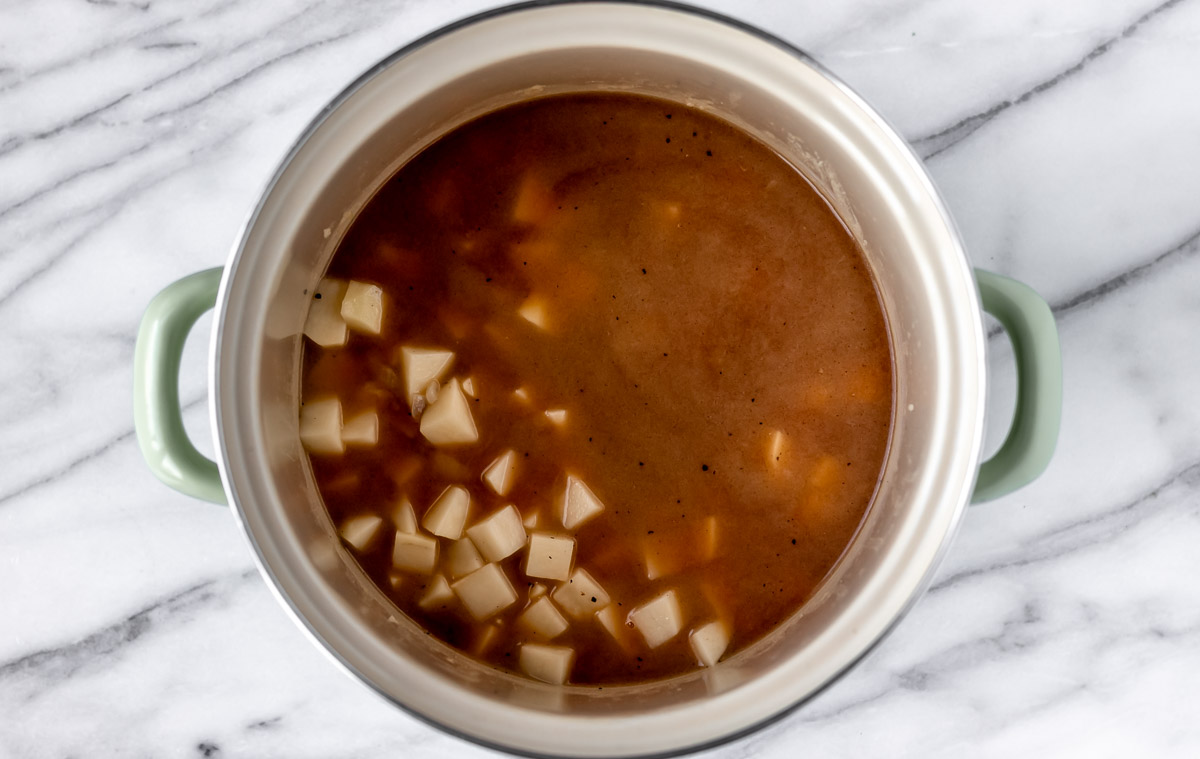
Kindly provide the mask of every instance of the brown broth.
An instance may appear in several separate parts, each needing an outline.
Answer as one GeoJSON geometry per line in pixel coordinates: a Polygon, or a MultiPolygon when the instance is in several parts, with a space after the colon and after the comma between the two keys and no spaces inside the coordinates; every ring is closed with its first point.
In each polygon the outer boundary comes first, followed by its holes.
{"type": "Polygon", "coordinates": [[[346,347],[323,349],[307,342],[303,364],[303,397],[339,396],[347,419],[363,409],[378,409],[379,444],[310,458],[319,488],[335,525],[356,514],[378,513],[388,529],[358,561],[401,610],[442,640],[496,666],[517,671],[518,647],[527,637],[513,622],[525,605],[524,549],[501,563],[521,599],[494,618],[500,630],[482,650],[482,626],[453,603],[431,613],[416,606],[430,578],[410,575],[392,588],[392,509],[405,494],[421,514],[448,483],[468,487],[473,500],[469,524],[505,504],[540,513],[542,529],[563,533],[552,512],[568,470],[584,479],[607,508],[577,531],[576,566],[587,568],[625,613],[668,588],[676,588],[685,620],[682,632],[653,651],[630,629],[624,650],[594,618],[576,622],[552,643],[576,649],[570,683],[626,683],[675,675],[698,667],[687,631],[719,618],[733,633],[726,657],[754,642],[799,608],[849,545],[867,509],[882,467],[892,412],[891,357],[882,308],[861,251],[829,205],[789,163],[745,133],[701,111],[627,94],[580,94],[532,100],[485,115],[449,133],[411,160],[374,197],[352,225],[333,257],[327,276],[379,284],[385,293],[382,335],[351,334],[346,347]],[[478,398],[468,399],[480,437],[475,444],[437,450],[421,437],[398,378],[400,345],[441,346],[457,353],[450,377],[472,378],[478,398]],[[502,499],[480,482],[481,471],[507,447],[518,452],[516,486],[502,499]],[[530,295],[545,300],[549,329],[541,330],[515,314],[530,295]],[[646,546],[680,570],[651,581],[646,576],[646,546]],[[716,556],[704,561],[705,525],[716,523],[716,556]],[[566,409],[568,421],[559,428],[544,416],[545,409],[566,409]],[[775,429],[785,434],[779,458],[769,455],[775,429]],[[528,389],[529,403],[513,395],[519,386],[528,389]]]}

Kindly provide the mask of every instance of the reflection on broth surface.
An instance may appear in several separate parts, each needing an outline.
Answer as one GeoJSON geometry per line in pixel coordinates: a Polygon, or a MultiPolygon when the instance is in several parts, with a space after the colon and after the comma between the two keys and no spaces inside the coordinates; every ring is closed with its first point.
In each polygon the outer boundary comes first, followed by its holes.
{"type": "Polygon", "coordinates": [[[790,164],[744,133],[702,112],[625,93],[552,96],[502,109],[458,128],[415,157],[385,184],[348,231],[312,301],[306,332],[300,431],[326,507],[363,568],[400,609],[445,642],[496,666],[551,682],[610,685],[663,677],[714,664],[759,638],[801,606],[847,547],[865,513],[881,469],[892,411],[891,361],[883,313],[862,254],[828,205],[790,164]]]}

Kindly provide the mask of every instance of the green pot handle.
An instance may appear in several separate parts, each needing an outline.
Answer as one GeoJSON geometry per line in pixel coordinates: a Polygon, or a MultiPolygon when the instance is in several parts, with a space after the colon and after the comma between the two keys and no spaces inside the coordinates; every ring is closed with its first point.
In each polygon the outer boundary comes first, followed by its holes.
{"type": "Polygon", "coordinates": [[[1060,427],[1062,400],[1062,361],[1056,325],[1050,307],[1035,291],[1021,282],[979,269],[975,273],[982,299],[983,309],[997,319],[1007,333],[1012,344],[1017,372],[1017,398],[1012,425],[1001,448],[981,466],[972,498],[973,503],[988,501],[1010,493],[1030,483],[1044,472],[1054,452],[1060,427]]]}
{"type": "Polygon", "coordinates": [[[220,504],[227,502],[217,465],[199,452],[188,438],[183,423],[178,387],[182,353],[187,336],[197,320],[215,305],[222,274],[222,268],[214,268],[185,277],[168,286],[151,301],[140,324],[134,355],[134,415],[136,435],[143,455],[151,471],[169,486],[187,495],[220,504]]]}

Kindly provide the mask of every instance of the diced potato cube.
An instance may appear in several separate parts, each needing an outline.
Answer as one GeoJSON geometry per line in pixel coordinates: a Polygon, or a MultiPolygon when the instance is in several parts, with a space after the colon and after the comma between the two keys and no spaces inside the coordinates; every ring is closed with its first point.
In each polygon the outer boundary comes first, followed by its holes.
{"type": "Polygon", "coordinates": [[[575,652],[571,647],[529,643],[523,643],[520,648],[519,664],[522,671],[534,679],[553,684],[565,684],[568,678],[573,664],[575,652]]]}
{"type": "Polygon", "coordinates": [[[548,590],[546,585],[539,583],[532,583],[529,588],[528,595],[530,599],[535,599],[546,594],[548,590]]]}
{"type": "Polygon", "coordinates": [[[551,595],[561,608],[573,617],[583,618],[591,615],[610,603],[610,598],[606,591],[584,569],[576,569],[568,581],[558,586],[551,595]]]}
{"type": "Polygon", "coordinates": [[[510,449],[501,454],[486,467],[482,474],[482,481],[499,496],[506,496],[513,484],[515,463],[516,458],[515,451],[510,449]]]}
{"type": "Polygon", "coordinates": [[[444,608],[453,601],[455,597],[445,576],[439,573],[433,577],[426,587],[426,591],[418,602],[418,606],[427,611],[444,608]]]}
{"type": "Polygon", "coordinates": [[[417,522],[414,509],[410,501],[406,496],[402,496],[399,503],[394,510],[392,515],[394,523],[399,531],[408,534],[415,534],[417,531],[417,522]]]}
{"type": "Polygon", "coordinates": [[[444,562],[445,571],[454,579],[470,573],[483,566],[484,562],[474,544],[465,537],[451,543],[447,550],[444,562]]]}
{"type": "Polygon", "coordinates": [[[449,369],[456,355],[451,351],[437,348],[421,348],[405,345],[401,350],[401,360],[405,384],[405,397],[410,398],[422,392],[431,380],[440,380],[449,369]]]}
{"type": "Polygon", "coordinates": [[[519,511],[510,504],[493,513],[467,529],[467,534],[478,549],[486,561],[493,562],[499,561],[511,555],[522,548],[526,542],[526,535],[519,511]]]}
{"type": "Polygon", "coordinates": [[[653,649],[668,641],[680,632],[683,626],[683,615],[676,592],[672,588],[630,612],[629,620],[642,635],[648,646],[653,649]]]}
{"type": "Polygon", "coordinates": [[[568,629],[568,623],[549,597],[542,596],[530,604],[518,618],[518,623],[534,634],[548,640],[557,637],[568,629]]]}
{"type": "Polygon", "coordinates": [[[544,412],[546,417],[549,421],[557,426],[565,426],[567,419],[567,411],[564,409],[549,409],[544,412]]]}
{"type": "Polygon", "coordinates": [[[685,564],[685,556],[678,550],[680,546],[673,544],[679,542],[649,537],[643,541],[643,559],[646,570],[646,579],[654,580],[677,573],[683,569],[685,564]]]}
{"type": "Polygon", "coordinates": [[[513,391],[513,395],[519,400],[524,403],[529,403],[530,399],[530,395],[528,389],[524,387],[520,387],[513,391]]]}
{"type": "Polygon", "coordinates": [[[517,601],[517,594],[507,576],[497,563],[490,563],[452,583],[452,588],[470,614],[477,620],[482,621],[510,606],[517,601]]]}
{"type": "Polygon", "coordinates": [[[389,584],[393,590],[399,589],[403,583],[404,579],[404,575],[394,571],[390,571],[388,575],[389,584]]]}
{"type": "Polygon", "coordinates": [[[615,641],[621,649],[627,653],[632,653],[636,647],[630,630],[625,624],[618,606],[611,603],[595,614],[596,619],[615,641]]]}
{"type": "Polygon", "coordinates": [[[785,444],[785,437],[783,432],[779,430],[773,430],[768,437],[766,451],[766,456],[769,466],[776,468],[780,466],[785,444]]]}
{"type": "Polygon", "coordinates": [[[463,378],[461,385],[464,392],[469,396],[476,397],[476,392],[474,382],[472,377],[463,378]]]}
{"type": "Polygon", "coordinates": [[[420,574],[431,574],[437,562],[438,554],[438,543],[436,539],[425,535],[405,533],[397,531],[393,549],[393,564],[396,568],[420,574]]]}
{"type": "Polygon", "coordinates": [[[343,539],[359,552],[366,550],[376,539],[381,532],[383,521],[378,515],[360,515],[345,520],[339,529],[339,533],[343,539]]]}
{"type": "Polygon", "coordinates": [[[344,452],[345,448],[342,438],[342,415],[340,401],[335,397],[305,402],[300,409],[299,434],[304,447],[311,453],[320,454],[339,454],[344,452]]]}
{"type": "Polygon", "coordinates": [[[349,327],[361,332],[378,335],[382,329],[383,293],[381,288],[376,285],[352,280],[348,285],[340,309],[340,315],[349,327]]]}
{"type": "Polygon", "coordinates": [[[544,219],[553,209],[555,202],[551,187],[544,181],[531,172],[525,174],[522,178],[516,192],[516,196],[512,210],[512,220],[520,224],[534,224],[544,219]]]}
{"type": "Polygon", "coordinates": [[[730,641],[729,631],[725,624],[719,621],[712,621],[692,631],[689,637],[690,645],[700,664],[710,667],[715,665],[724,653],[730,641]]]}
{"type": "Polygon", "coordinates": [[[440,390],[437,402],[431,404],[425,409],[420,421],[420,432],[433,445],[450,445],[472,443],[478,441],[478,433],[467,401],[457,379],[452,379],[440,390]]]}
{"type": "Polygon", "coordinates": [[[377,413],[372,410],[360,414],[347,421],[343,426],[341,433],[343,443],[349,446],[373,446],[377,444],[379,439],[379,421],[377,413]]]}
{"type": "Polygon", "coordinates": [[[348,327],[340,313],[343,297],[347,289],[347,282],[337,279],[323,279],[318,285],[311,301],[303,332],[315,343],[323,347],[336,347],[345,345],[348,338],[348,327]]]}
{"type": "Polygon", "coordinates": [[[524,517],[523,524],[527,530],[537,528],[540,522],[540,510],[534,510],[524,517]]]}
{"type": "Polygon", "coordinates": [[[435,535],[456,541],[461,538],[468,514],[471,500],[469,492],[461,486],[452,485],[445,488],[426,512],[421,523],[424,528],[435,535]]]}
{"type": "Polygon", "coordinates": [[[567,481],[561,501],[560,510],[563,526],[571,531],[575,529],[604,510],[604,505],[580,478],[570,475],[567,481]]]}
{"type": "Polygon", "coordinates": [[[518,315],[531,324],[543,330],[547,329],[548,321],[546,305],[544,300],[537,296],[530,296],[517,310],[518,315]]]}
{"type": "Polygon", "coordinates": [[[499,620],[482,626],[471,646],[471,653],[478,657],[483,656],[494,644],[498,640],[501,627],[499,620]]]}
{"type": "Polygon", "coordinates": [[[525,575],[532,577],[564,581],[569,580],[576,547],[575,539],[567,536],[559,536],[542,533],[531,533],[525,567],[525,575]]]}

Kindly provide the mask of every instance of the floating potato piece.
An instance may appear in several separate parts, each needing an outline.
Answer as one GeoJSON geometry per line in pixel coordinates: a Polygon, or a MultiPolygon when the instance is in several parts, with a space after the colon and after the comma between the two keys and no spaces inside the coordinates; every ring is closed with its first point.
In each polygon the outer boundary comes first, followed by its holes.
{"type": "Polygon", "coordinates": [[[540,511],[534,510],[527,515],[523,520],[523,524],[527,530],[537,528],[540,521],[540,511]]]}
{"type": "Polygon", "coordinates": [[[349,327],[361,332],[378,335],[382,331],[383,291],[378,285],[356,281],[350,281],[347,286],[340,308],[340,316],[349,327]]]}
{"type": "Polygon", "coordinates": [[[421,523],[424,528],[435,535],[456,541],[461,538],[469,510],[471,501],[469,492],[461,486],[453,485],[446,487],[426,512],[421,523]]]}
{"type": "Polygon", "coordinates": [[[481,621],[490,617],[511,605],[517,601],[517,594],[503,570],[495,563],[490,563],[452,583],[451,587],[471,615],[477,620],[481,621]]]}
{"type": "Polygon", "coordinates": [[[388,575],[389,584],[393,590],[397,590],[403,583],[404,579],[404,575],[394,571],[390,571],[388,575]]]}
{"type": "Polygon", "coordinates": [[[468,376],[467,378],[463,379],[461,385],[464,393],[474,398],[476,395],[473,378],[468,376]]]}
{"type": "Polygon", "coordinates": [[[566,409],[549,409],[544,412],[547,419],[557,426],[564,426],[567,420],[567,413],[566,409]]]}
{"type": "Polygon", "coordinates": [[[343,539],[359,552],[363,552],[373,543],[380,533],[384,521],[377,515],[360,515],[345,520],[339,529],[339,533],[343,539]]]}
{"type": "Polygon", "coordinates": [[[624,624],[618,606],[611,603],[595,614],[596,618],[623,651],[631,654],[635,648],[635,642],[628,627],[624,624]]]}
{"type": "Polygon", "coordinates": [[[360,446],[373,446],[378,443],[379,435],[379,421],[377,413],[373,410],[358,414],[343,425],[341,435],[343,443],[347,445],[360,446]]]}
{"type": "Polygon", "coordinates": [[[410,398],[422,392],[431,380],[440,380],[449,369],[456,355],[451,351],[438,348],[422,348],[404,345],[401,349],[401,360],[405,384],[405,397],[410,398]]]}
{"type": "Polygon", "coordinates": [[[546,594],[548,590],[547,586],[541,583],[534,583],[529,586],[528,595],[530,599],[535,599],[546,594]]]}
{"type": "Polygon", "coordinates": [[[484,469],[482,475],[483,482],[488,485],[491,490],[500,496],[506,496],[512,486],[514,478],[514,467],[516,458],[515,451],[510,449],[501,454],[484,469]]]}
{"type": "Polygon", "coordinates": [[[543,595],[531,603],[521,614],[518,618],[518,623],[534,634],[548,640],[557,637],[568,629],[569,624],[550,598],[543,595]]]}
{"type": "Polygon", "coordinates": [[[420,421],[420,432],[433,445],[450,445],[472,443],[478,441],[478,433],[467,401],[461,390],[458,379],[450,380],[439,392],[437,402],[431,404],[425,409],[420,421]]]}
{"type": "Polygon", "coordinates": [[[543,330],[548,328],[548,319],[545,301],[541,298],[537,296],[529,296],[516,311],[518,315],[533,325],[543,330]]]}
{"type": "Polygon", "coordinates": [[[547,183],[529,171],[523,176],[517,189],[514,204],[512,210],[512,220],[520,224],[535,224],[543,219],[552,211],[555,204],[554,195],[547,183]]]}
{"type": "Polygon", "coordinates": [[[466,530],[468,536],[488,562],[500,561],[521,549],[526,544],[526,535],[519,511],[510,504],[493,513],[466,530]]]}
{"type": "Polygon", "coordinates": [[[417,531],[417,522],[414,509],[410,501],[406,496],[402,496],[399,503],[394,510],[392,515],[393,521],[399,531],[408,534],[415,534],[417,531]]]}
{"type": "Polygon", "coordinates": [[[630,612],[628,619],[641,634],[650,648],[656,648],[671,639],[681,631],[683,626],[683,616],[677,595],[672,588],[630,612]]]}
{"type": "Polygon", "coordinates": [[[426,587],[426,591],[418,602],[419,607],[428,611],[437,608],[444,608],[452,602],[455,596],[444,575],[439,573],[433,577],[426,587]]]}
{"type": "Polygon", "coordinates": [[[471,653],[478,657],[482,656],[491,648],[498,638],[501,628],[499,620],[483,626],[471,647],[471,653]]]}
{"type": "Polygon", "coordinates": [[[522,672],[535,679],[552,684],[564,684],[568,679],[573,663],[575,652],[571,647],[530,643],[523,643],[520,648],[519,663],[522,672]]]}
{"type": "Polygon", "coordinates": [[[405,533],[397,531],[393,549],[393,565],[397,568],[420,574],[431,574],[437,562],[438,554],[438,543],[436,539],[425,535],[405,533]]]}
{"type": "Polygon", "coordinates": [[[323,454],[342,454],[345,449],[342,437],[342,413],[340,401],[335,397],[305,402],[300,408],[299,435],[304,446],[310,453],[323,454]]]}
{"type": "Polygon", "coordinates": [[[451,543],[448,549],[443,563],[446,571],[454,579],[470,573],[483,566],[485,562],[472,541],[464,538],[451,543]]]}
{"type": "Polygon", "coordinates": [[[563,525],[570,530],[576,529],[585,522],[602,512],[605,508],[603,504],[583,481],[569,474],[561,501],[560,511],[563,525]]]}
{"type": "Polygon", "coordinates": [[[531,533],[524,572],[528,576],[563,581],[567,581],[570,577],[576,546],[575,538],[565,536],[557,536],[544,533],[531,533]]]}
{"type": "Polygon", "coordinates": [[[342,301],[347,289],[347,283],[342,280],[326,278],[319,283],[310,304],[303,332],[316,344],[323,347],[336,347],[345,345],[348,339],[348,327],[340,313],[342,301]]]}
{"type": "Polygon", "coordinates": [[[529,391],[524,387],[520,387],[513,391],[513,395],[519,400],[525,403],[529,403],[530,399],[529,391]]]}
{"type": "Polygon", "coordinates": [[[643,559],[646,570],[647,579],[654,580],[680,572],[686,566],[688,555],[695,549],[677,534],[673,536],[647,536],[643,541],[643,559]]]}
{"type": "Polygon", "coordinates": [[[700,664],[711,668],[718,662],[728,646],[730,639],[729,631],[725,624],[719,621],[712,621],[692,631],[689,636],[690,645],[700,664]]]}
{"type": "Polygon", "coordinates": [[[606,591],[584,569],[576,569],[568,581],[558,586],[551,595],[561,608],[573,617],[582,618],[589,616],[610,603],[610,598],[606,591]]]}
{"type": "Polygon", "coordinates": [[[767,461],[769,466],[776,468],[781,465],[781,458],[784,452],[785,436],[781,430],[773,430],[768,437],[766,451],[767,461]]]}

